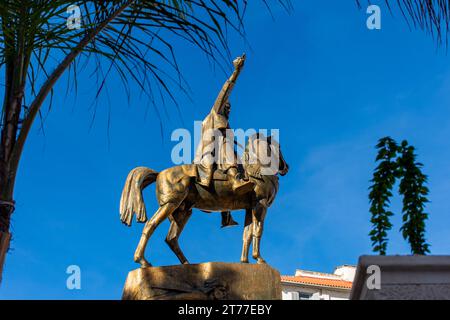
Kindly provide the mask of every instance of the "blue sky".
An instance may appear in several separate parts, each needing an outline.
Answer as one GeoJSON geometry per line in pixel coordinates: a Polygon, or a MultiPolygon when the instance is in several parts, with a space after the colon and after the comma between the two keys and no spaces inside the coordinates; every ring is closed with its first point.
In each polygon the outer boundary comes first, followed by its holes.
{"type": "MultiPolygon", "coordinates": [[[[293,274],[297,268],[331,272],[336,265],[356,263],[359,255],[371,253],[367,192],[375,157],[374,146],[379,138],[389,135],[399,140],[406,139],[418,148],[419,160],[425,164],[425,173],[429,175],[430,199],[427,237],[433,254],[448,254],[450,250],[448,234],[450,224],[448,194],[450,187],[450,60],[444,49],[438,49],[430,37],[423,32],[409,29],[397,12],[393,17],[382,6],[382,30],[369,31],[366,27],[366,12],[357,10],[353,1],[329,1],[319,6],[312,1],[295,3],[295,11],[289,15],[278,9],[274,10],[275,21],[260,5],[252,5],[247,12],[247,36],[251,48],[238,36],[230,36],[230,47],[235,57],[245,51],[248,57],[246,67],[232,96],[231,125],[236,128],[279,128],[282,149],[292,171],[280,180],[281,187],[277,199],[268,213],[261,251],[266,260],[283,274],[293,274]]],[[[204,119],[227,75],[211,67],[200,52],[183,42],[175,40],[179,63],[190,86],[192,101],[179,92],[175,92],[183,113],[182,120],[171,105],[167,104],[168,114],[163,116],[163,139],[155,112],[136,89],[129,105],[117,78],[111,78],[108,84],[109,101],[105,94],[98,101],[96,118],[91,129],[95,86],[87,71],[81,75],[78,95],[66,94],[63,84],[57,87],[53,107],[44,124],[45,136],[36,124],[27,144],[18,176],[16,191],[17,208],[13,216],[13,247],[7,258],[0,294],[1,299],[21,298],[28,299],[119,299],[128,272],[138,266],[131,260],[143,227],[139,223],[127,228],[119,222],[118,205],[124,181],[131,168],[142,165],[158,170],[171,166],[170,152],[175,143],[170,141],[171,130],[182,127],[192,130],[194,121],[204,119]],[[66,290],[66,267],[73,264],[80,266],[82,274],[81,290],[66,290]],[[111,127],[108,135],[108,113],[111,127]]],[[[211,261],[239,262],[241,247],[243,211],[234,214],[241,226],[220,230],[220,215],[195,212],[179,242],[192,263],[211,261]]],[[[147,258],[157,266],[179,263],[163,240],[169,227],[166,221],[155,233],[148,246],[147,258]]],[[[400,201],[397,197],[392,204],[396,216],[388,248],[389,254],[409,254],[408,247],[398,231],[400,227],[400,201]]],[[[144,193],[149,214],[157,209],[153,186],[144,193]]]]}

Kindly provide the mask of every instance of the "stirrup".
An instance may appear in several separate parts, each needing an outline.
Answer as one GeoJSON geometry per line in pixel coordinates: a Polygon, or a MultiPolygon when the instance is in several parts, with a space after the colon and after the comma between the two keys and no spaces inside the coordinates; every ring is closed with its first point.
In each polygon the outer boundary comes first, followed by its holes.
{"type": "Polygon", "coordinates": [[[252,191],[254,187],[254,183],[250,181],[237,180],[236,179],[232,185],[233,192],[234,192],[239,195],[245,194],[246,193],[252,191]]]}
{"type": "Polygon", "coordinates": [[[222,214],[221,228],[231,227],[234,226],[238,225],[238,224],[233,218],[230,212],[227,213],[225,218],[222,214]]]}

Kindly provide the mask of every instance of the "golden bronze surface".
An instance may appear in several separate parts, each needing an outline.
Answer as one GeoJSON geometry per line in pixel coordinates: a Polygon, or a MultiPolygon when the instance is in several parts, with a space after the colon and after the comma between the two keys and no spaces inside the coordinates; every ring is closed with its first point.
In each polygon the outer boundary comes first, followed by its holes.
{"type": "MultiPolygon", "coordinates": [[[[192,213],[193,207],[208,212],[226,212],[242,209],[246,210],[241,261],[247,264],[250,244],[253,240],[253,257],[259,263],[265,263],[260,252],[260,243],[263,232],[264,220],[268,209],[273,202],[279,187],[277,174],[284,175],[288,172],[288,166],[284,159],[278,144],[272,137],[266,137],[261,134],[256,134],[248,140],[242,159],[242,165],[237,163],[237,155],[233,152],[231,161],[229,152],[226,156],[229,161],[219,165],[202,162],[202,157],[210,151],[205,152],[205,146],[211,142],[202,135],[202,142],[197,153],[197,159],[200,163],[181,165],[166,169],[159,173],[145,167],[139,167],[132,170],[127,177],[122,194],[120,206],[120,217],[122,222],[130,226],[135,213],[138,222],[146,222],[138,245],[134,255],[135,262],[140,263],[143,268],[151,265],[145,258],[144,254],[147,243],[157,227],[167,218],[171,222],[166,242],[182,264],[188,264],[187,260],[179,246],[178,239],[192,213]],[[146,211],[141,191],[151,183],[156,183],[156,196],[160,207],[148,222],[146,211]],[[274,152],[278,160],[278,165],[272,173],[263,175],[265,165],[259,160],[274,152]]],[[[229,107],[228,98],[232,88],[244,64],[245,56],[234,60],[235,71],[222,89],[212,110],[203,123],[202,129],[218,129],[229,128],[228,119],[229,107]]],[[[220,142],[224,145],[234,145],[234,141],[230,141],[225,138],[220,142]]]]}

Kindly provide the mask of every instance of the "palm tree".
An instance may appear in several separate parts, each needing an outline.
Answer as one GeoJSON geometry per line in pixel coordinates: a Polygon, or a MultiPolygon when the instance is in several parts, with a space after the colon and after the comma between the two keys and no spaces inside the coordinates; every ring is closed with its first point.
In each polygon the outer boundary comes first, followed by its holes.
{"type": "MultiPolygon", "coordinates": [[[[140,89],[151,99],[155,85],[172,99],[171,84],[183,88],[183,80],[178,67],[171,41],[177,35],[196,46],[215,62],[220,62],[229,55],[226,39],[227,28],[243,34],[243,15],[248,0],[77,0],[1,0],[0,5],[0,69],[4,69],[4,100],[2,108],[0,127],[0,280],[6,253],[10,243],[10,219],[15,207],[14,196],[14,185],[21,155],[28,135],[35,119],[40,116],[42,106],[53,93],[53,88],[63,74],[67,72],[70,79],[76,83],[77,67],[82,60],[96,63],[95,72],[104,78],[99,85],[100,92],[108,75],[115,71],[123,81],[125,90],[129,95],[129,80],[139,85],[140,89]],[[68,9],[82,12],[81,28],[75,24],[67,25],[68,9]],[[164,72],[158,62],[168,64],[177,76],[164,72]],[[107,63],[107,70],[103,72],[101,66],[107,63]]],[[[287,9],[290,5],[288,0],[278,0],[287,9]]]]}

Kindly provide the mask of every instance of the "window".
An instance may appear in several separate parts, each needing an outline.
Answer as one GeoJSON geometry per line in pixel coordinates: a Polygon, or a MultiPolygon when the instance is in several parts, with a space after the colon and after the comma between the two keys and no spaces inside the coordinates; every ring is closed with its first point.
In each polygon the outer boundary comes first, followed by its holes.
{"type": "Polygon", "coordinates": [[[288,300],[310,300],[313,295],[312,293],[303,292],[299,291],[292,291],[288,293],[290,295],[290,299],[288,300]]]}
{"type": "Polygon", "coordinates": [[[311,293],[302,292],[298,292],[298,300],[310,300],[313,294],[311,293]]]}

